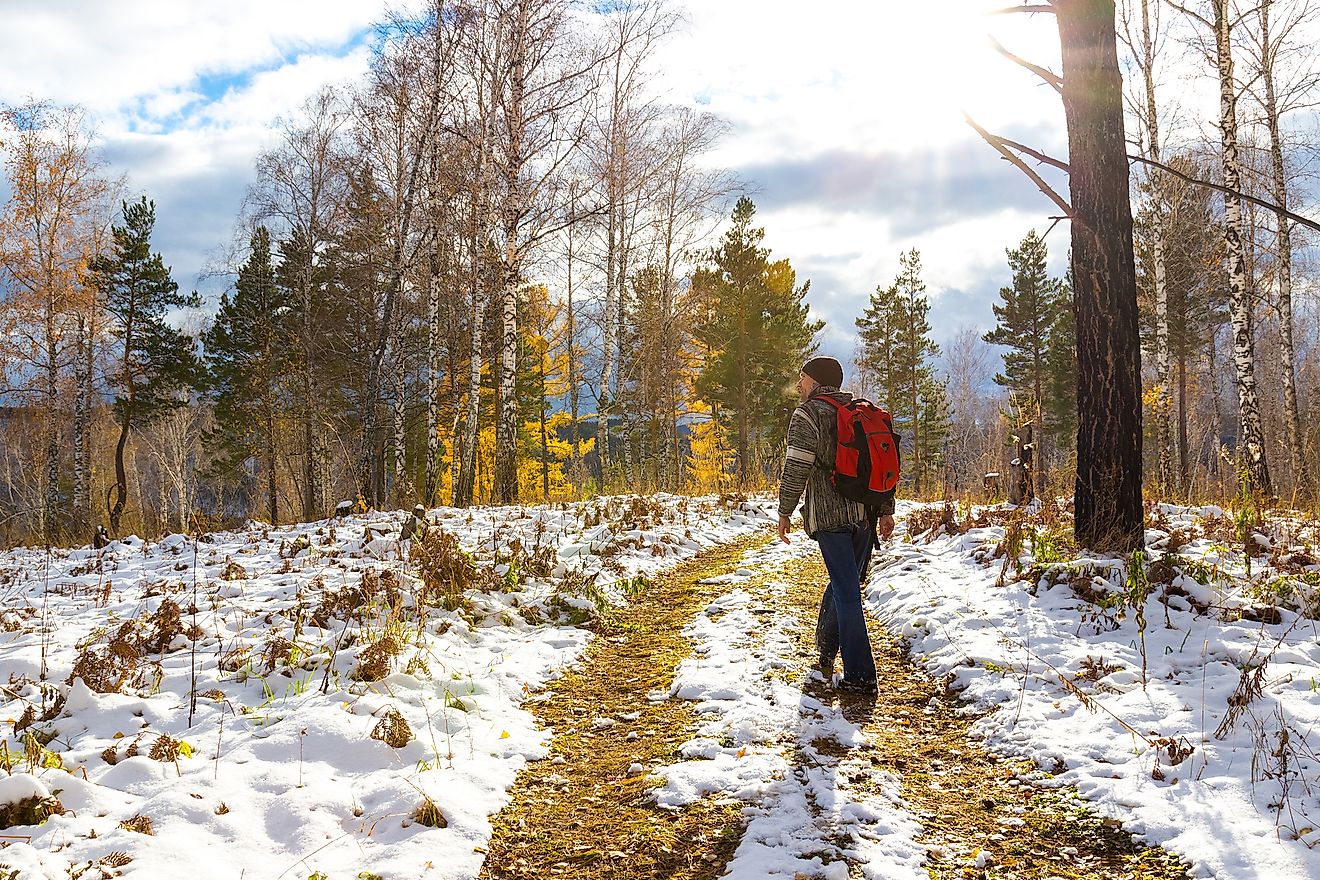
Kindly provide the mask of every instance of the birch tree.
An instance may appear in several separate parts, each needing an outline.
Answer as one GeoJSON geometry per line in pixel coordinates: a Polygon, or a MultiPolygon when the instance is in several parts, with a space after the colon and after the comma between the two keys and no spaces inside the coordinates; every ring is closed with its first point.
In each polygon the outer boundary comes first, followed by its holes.
{"type": "Polygon", "coordinates": [[[365,388],[361,408],[362,427],[358,469],[360,492],[370,505],[384,501],[386,439],[382,426],[383,393],[388,386],[387,361],[397,342],[400,303],[409,271],[418,259],[425,241],[418,233],[420,207],[424,196],[431,144],[437,135],[445,92],[442,82],[435,82],[433,65],[418,51],[416,34],[405,34],[396,45],[388,47],[373,64],[371,79],[356,108],[356,126],[363,174],[369,175],[380,196],[379,204],[384,212],[382,252],[384,272],[377,298],[377,322],[368,358],[365,388]]]}
{"type": "MultiPolygon", "coordinates": [[[[655,184],[655,138],[663,107],[648,92],[651,58],[658,41],[671,31],[679,18],[667,0],[632,0],[609,7],[604,16],[603,62],[599,67],[592,92],[596,97],[589,151],[604,216],[598,223],[602,248],[603,293],[601,351],[597,437],[603,472],[610,468],[610,421],[623,355],[618,346],[626,329],[628,279],[635,260],[647,187],[655,184]]],[[[626,406],[619,413],[627,419],[626,406]]]]}
{"type": "MultiPolygon", "coordinates": [[[[1161,7],[1157,0],[1125,0],[1122,8],[1123,36],[1139,75],[1130,97],[1137,123],[1137,150],[1154,162],[1163,162],[1159,105],[1157,101],[1158,58],[1163,57],[1164,37],[1160,16],[1161,7]]],[[[1153,346],[1156,364],[1155,437],[1157,460],[1157,485],[1166,492],[1174,485],[1172,467],[1171,388],[1168,313],[1168,290],[1164,235],[1158,224],[1150,228],[1151,259],[1154,301],[1154,323],[1153,346]]],[[[1158,185],[1150,189],[1151,196],[1158,200],[1163,192],[1158,185]]],[[[1158,219],[1164,215],[1157,210],[1151,217],[1158,219]]],[[[1159,172],[1153,172],[1152,178],[1160,181],[1159,172]]]]}
{"type": "MultiPolygon", "coordinates": [[[[1283,5],[1281,17],[1274,18],[1275,0],[1258,0],[1247,48],[1252,72],[1249,90],[1260,109],[1260,121],[1268,135],[1269,191],[1275,204],[1286,211],[1292,201],[1286,166],[1286,143],[1282,124],[1283,116],[1310,104],[1320,80],[1320,75],[1309,62],[1315,47],[1307,35],[1307,27],[1317,21],[1317,8],[1308,0],[1283,5]]],[[[1282,213],[1274,213],[1276,249],[1274,280],[1275,302],[1279,318],[1279,332],[1284,398],[1284,425],[1295,491],[1309,496],[1312,486],[1303,450],[1303,436],[1297,390],[1293,276],[1295,246],[1290,222],[1282,213]]]]}
{"type": "Polygon", "coordinates": [[[499,125],[493,144],[499,251],[502,258],[499,308],[501,332],[497,373],[495,456],[493,490],[496,503],[515,502],[518,490],[516,453],[518,425],[516,382],[518,343],[518,300],[525,272],[543,240],[574,219],[564,216],[564,168],[585,134],[583,103],[598,56],[576,34],[568,0],[491,0],[496,7],[495,35],[503,48],[498,57],[496,97],[499,125]]]}
{"type": "Polygon", "coordinates": [[[1213,62],[1218,81],[1221,163],[1224,192],[1224,229],[1225,257],[1228,265],[1232,330],[1232,358],[1239,402],[1239,458],[1252,492],[1265,495],[1273,492],[1260,413],[1255,372],[1255,356],[1250,294],[1252,282],[1248,277],[1243,228],[1241,163],[1239,159],[1238,86],[1234,77],[1233,30],[1242,21],[1228,0],[1211,0],[1209,17],[1185,6],[1172,4],[1190,19],[1204,27],[1213,37],[1213,62]]]}
{"type": "MultiPolygon", "coordinates": [[[[79,317],[90,310],[89,294],[80,277],[97,239],[96,229],[104,213],[111,185],[101,176],[102,164],[93,147],[93,138],[83,110],[31,103],[2,110],[4,164],[9,182],[8,197],[0,218],[0,266],[7,290],[0,304],[0,357],[13,397],[35,408],[41,417],[44,444],[38,465],[43,498],[37,517],[37,530],[48,538],[64,521],[60,479],[68,418],[66,384],[75,361],[86,361],[88,350],[79,351],[78,341],[91,336],[85,324],[79,334],[79,317]]],[[[87,473],[75,474],[75,485],[87,486],[87,473]]],[[[85,443],[86,429],[80,424],[74,434],[85,443]]],[[[80,377],[79,390],[90,381],[90,372],[80,377]]],[[[78,466],[86,469],[85,454],[78,466]]]]}

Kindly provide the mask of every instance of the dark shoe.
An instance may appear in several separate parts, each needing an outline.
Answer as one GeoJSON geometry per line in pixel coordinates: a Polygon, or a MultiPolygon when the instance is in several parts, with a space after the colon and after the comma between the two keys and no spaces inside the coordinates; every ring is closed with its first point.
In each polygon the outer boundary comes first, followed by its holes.
{"type": "Polygon", "coordinates": [[[835,686],[838,691],[842,693],[846,693],[864,695],[875,695],[878,691],[876,680],[852,680],[845,678],[841,678],[835,686]]]}
{"type": "Polygon", "coordinates": [[[831,682],[834,672],[835,657],[822,654],[818,658],[817,669],[826,682],[831,682]]]}

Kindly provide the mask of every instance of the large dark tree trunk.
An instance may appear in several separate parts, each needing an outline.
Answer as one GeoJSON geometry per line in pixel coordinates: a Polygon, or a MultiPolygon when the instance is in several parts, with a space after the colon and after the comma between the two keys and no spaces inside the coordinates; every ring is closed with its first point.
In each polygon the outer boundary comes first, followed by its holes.
{"type": "Polygon", "coordinates": [[[1072,220],[1072,256],[1078,356],[1078,462],[1075,501],[1075,534],[1080,544],[1095,550],[1132,551],[1143,544],[1140,348],[1128,167],[1124,132],[1122,84],[1117,60],[1114,3],[1110,0],[1054,0],[1062,51],[1064,105],[1069,139],[1072,220]]]}

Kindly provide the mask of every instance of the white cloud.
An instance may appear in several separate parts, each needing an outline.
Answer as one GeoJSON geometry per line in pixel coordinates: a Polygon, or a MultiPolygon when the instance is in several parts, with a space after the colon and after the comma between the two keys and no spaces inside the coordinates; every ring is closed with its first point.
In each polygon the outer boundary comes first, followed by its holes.
{"type": "MultiPolygon", "coordinates": [[[[668,40],[657,62],[662,87],[673,101],[702,104],[732,122],[734,130],[712,159],[726,166],[766,171],[758,203],[782,205],[758,215],[777,257],[790,257],[803,278],[813,277],[812,306],[831,321],[830,348],[850,347],[851,321],[875,285],[892,278],[900,249],[922,249],[937,310],[940,289],[971,289],[1032,224],[1050,212],[1043,202],[1039,216],[994,206],[1006,184],[989,180],[971,217],[956,216],[966,182],[969,133],[960,115],[964,107],[993,129],[1045,132],[1063,127],[1058,97],[988,48],[983,33],[992,28],[1015,50],[1051,65],[1058,52],[1051,21],[1017,16],[989,20],[979,14],[1003,0],[895,4],[858,0],[826,0],[811,7],[785,0],[690,0],[689,26],[668,40]],[[902,158],[875,171],[903,176],[924,167],[922,185],[943,200],[926,221],[916,198],[897,204],[906,180],[860,181],[857,193],[844,192],[875,156],[902,158]],[[796,168],[769,175],[778,164],[838,155],[855,164],[819,179],[834,189],[814,195],[800,184],[787,199],[796,168]],[[845,205],[825,201],[851,195],[845,205]]],[[[386,0],[234,0],[221,4],[160,0],[119,3],[73,0],[46,5],[2,0],[0,103],[35,97],[82,104],[97,118],[114,171],[128,173],[130,190],[158,200],[158,245],[186,287],[212,251],[226,244],[257,154],[275,142],[275,121],[326,82],[353,81],[366,70],[370,55],[360,36],[393,5],[386,0]]]]}
{"type": "Polygon", "coordinates": [[[95,120],[112,173],[127,175],[130,195],[144,194],[158,202],[156,243],[182,286],[191,287],[214,253],[227,243],[258,153],[275,143],[277,118],[290,114],[323,84],[353,81],[366,72],[371,54],[363,33],[394,4],[384,0],[230,0],[224,4],[158,0],[110,3],[93,0],[62,0],[45,8],[15,0],[0,0],[0,52],[7,60],[0,70],[0,103],[17,103],[30,98],[83,105],[95,120]]]}
{"type": "Polygon", "coordinates": [[[753,155],[762,160],[778,155],[800,155],[827,148],[881,145],[891,148],[930,146],[965,136],[962,108],[993,124],[1010,123],[1036,125],[1048,119],[1063,125],[1058,98],[1037,86],[1026,73],[991,51],[985,35],[992,28],[1027,54],[1057,66],[1057,40],[1047,25],[1018,15],[1010,24],[980,14],[992,5],[980,0],[956,3],[824,2],[811,9],[787,0],[707,0],[692,4],[689,29],[670,42],[660,65],[676,99],[702,102],[738,126],[724,156],[753,155]]]}
{"type": "Polygon", "coordinates": [[[16,101],[29,94],[63,103],[79,103],[100,114],[109,114],[124,106],[195,85],[200,77],[240,73],[254,68],[278,66],[302,54],[336,50],[379,18],[388,5],[382,0],[228,0],[224,3],[201,3],[190,0],[134,0],[130,3],[95,0],[63,0],[42,6],[22,0],[5,0],[0,6],[4,24],[0,42],[6,62],[0,69],[0,100],[16,101]]]}
{"type": "MultiPolygon", "coordinates": [[[[1016,244],[1028,228],[1047,226],[1054,207],[1036,195],[1030,183],[999,163],[963,121],[964,110],[991,130],[1031,133],[1062,153],[1064,118],[1059,96],[994,50],[987,39],[991,32],[1016,53],[1058,70],[1058,43],[1053,16],[984,16],[985,11],[1007,5],[1000,0],[900,4],[837,0],[808,5],[781,0],[704,0],[690,4],[689,26],[666,45],[659,64],[673,101],[701,104],[732,122],[733,131],[710,161],[749,172],[748,180],[774,257],[790,257],[801,278],[814,280],[809,298],[814,315],[827,321],[821,348],[840,357],[851,356],[854,321],[877,285],[893,281],[900,253],[914,246],[922,252],[937,338],[947,338],[963,324],[988,324],[991,313],[982,293],[1008,282],[1004,248],[1016,244]],[[897,175],[878,180],[864,175],[897,175]]],[[[1051,243],[1068,236],[1066,224],[1052,234],[1051,243]]],[[[1065,247],[1056,246],[1060,271],[1065,247]]]]}

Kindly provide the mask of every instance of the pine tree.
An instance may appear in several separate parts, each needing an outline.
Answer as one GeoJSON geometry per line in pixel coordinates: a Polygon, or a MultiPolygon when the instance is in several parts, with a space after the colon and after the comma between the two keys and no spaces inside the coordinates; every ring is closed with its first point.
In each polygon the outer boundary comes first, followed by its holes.
{"type": "MultiPolygon", "coordinates": [[[[986,342],[1007,347],[1003,356],[1004,371],[994,376],[994,381],[1025,401],[1027,410],[1032,413],[1038,439],[1056,428],[1052,420],[1046,421],[1045,413],[1062,405],[1057,401],[1047,404],[1046,393],[1050,385],[1051,336],[1055,333],[1056,320],[1066,301],[1062,284],[1047,274],[1047,249],[1044,241],[1031,229],[1016,249],[1007,249],[1008,262],[1013,274],[1012,285],[1000,289],[1001,303],[992,307],[998,325],[982,337],[986,342]]],[[[1038,452],[1036,464],[1039,471],[1046,465],[1045,457],[1038,452]]],[[[1061,344],[1067,332],[1063,332],[1059,339],[1061,344]]]]}
{"type": "Polygon", "coordinates": [[[751,478],[755,448],[768,448],[776,432],[784,429],[791,397],[788,391],[795,373],[812,347],[813,336],[824,324],[809,321],[804,299],[809,284],[797,286],[795,274],[787,260],[770,263],[767,250],[760,245],[765,230],[751,226],[756,207],[744,196],[734,208],[731,228],[725,233],[721,245],[710,254],[711,265],[695,271],[692,285],[702,299],[702,314],[694,333],[708,355],[698,378],[698,391],[722,417],[733,420],[739,476],[745,483],[751,478]]]}
{"type": "Polygon", "coordinates": [[[127,498],[125,452],[129,435],[160,415],[187,404],[189,391],[199,383],[200,367],[192,339],[165,323],[167,310],[197,303],[196,296],[181,295],[159,253],[152,253],[150,239],[155,223],[154,203],[144,197],[134,203],[122,202],[123,225],[113,225],[110,251],[91,260],[88,275],[113,320],[112,333],[119,346],[114,368],[106,379],[115,393],[114,414],[120,429],[114,455],[116,482],[113,501],[109,510],[110,530],[117,534],[127,498]]]}
{"type": "Polygon", "coordinates": [[[922,392],[926,385],[934,380],[934,371],[930,359],[940,354],[939,346],[930,338],[931,327],[927,319],[929,302],[925,295],[926,286],[921,279],[920,253],[915,248],[900,256],[900,271],[894,285],[897,295],[894,301],[895,348],[893,353],[896,380],[902,392],[895,397],[895,427],[901,431],[905,425],[912,435],[914,491],[919,495],[922,490],[922,478],[927,469],[924,453],[929,449],[923,433],[922,392]]]}
{"type": "Polygon", "coordinates": [[[258,227],[251,239],[251,255],[240,269],[233,298],[223,293],[215,322],[203,337],[209,374],[209,395],[213,401],[216,426],[206,437],[206,445],[213,458],[212,472],[234,474],[250,457],[258,459],[266,481],[267,512],[270,523],[278,522],[278,486],[276,476],[276,451],[279,423],[288,403],[283,385],[289,366],[289,317],[293,297],[277,283],[272,263],[270,236],[265,227],[258,227]]]}
{"type": "Polygon", "coordinates": [[[912,477],[915,492],[920,493],[924,476],[931,472],[926,459],[927,452],[939,445],[927,443],[923,395],[928,384],[934,382],[934,369],[931,359],[939,355],[940,349],[930,336],[929,305],[921,275],[920,253],[913,249],[900,255],[900,271],[891,287],[877,287],[863,315],[855,321],[858,331],[858,367],[875,387],[881,402],[891,413],[896,430],[909,442],[910,457],[903,469],[912,477]]]}
{"type": "Polygon", "coordinates": [[[1076,327],[1071,284],[1065,280],[1059,283],[1059,297],[1047,335],[1045,398],[1042,407],[1046,417],[1045,428],[1055,450],[1068,450],[1075,446],[1077,373],[1076,327]]]}
{"type": "Polygon", "coordinates": [[[915,476],[918,483],[924,480],[933,482],[943,477],[946,466],[946,445],[952,429],[952,414],[946,382],[928,375],[922,380],[919,401],[920,415],[919,422],[920,432],[916,436],[920,438],[916,462],[921,471],[915,476]]]}

